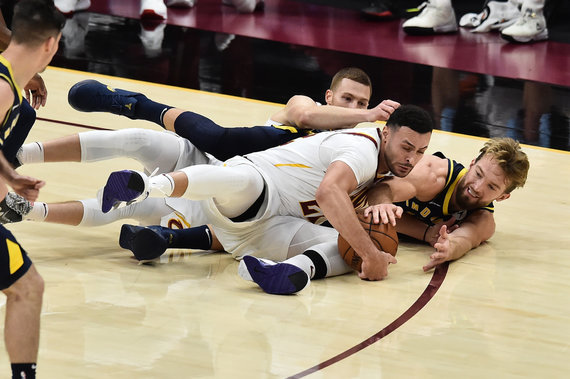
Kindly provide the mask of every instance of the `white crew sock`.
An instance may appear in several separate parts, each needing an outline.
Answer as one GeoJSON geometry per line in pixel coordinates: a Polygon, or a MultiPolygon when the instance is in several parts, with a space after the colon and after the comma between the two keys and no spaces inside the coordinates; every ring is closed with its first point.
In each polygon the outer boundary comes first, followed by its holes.
{"type": "Polygon", "coordinates": [[[34,142],[32,143],[24,144],[18,151],[16,156],[19,161],[22,165],[26,164],[35,163],[44,163],[44,150],[42,142],[34,142]]]}
{"type": "Polygon", "coordinates": [[[173,178],[167,174],[162,174],[155,176],[149,177],[150,192],[149,196],[159,197],[170,196],[174,190],[174,186],[175,186],[173,178]]]}
{"type": "Polygon", "coordinates": [[[32,208],[30,212],[26,215],[25,214],[24,219],[32,221],[36,221],[39,222],[44,221],[48,214],[49,209],[47,204],[43,202],[39,202],[37,201],[33,203],[32,204],[32,208]]]}

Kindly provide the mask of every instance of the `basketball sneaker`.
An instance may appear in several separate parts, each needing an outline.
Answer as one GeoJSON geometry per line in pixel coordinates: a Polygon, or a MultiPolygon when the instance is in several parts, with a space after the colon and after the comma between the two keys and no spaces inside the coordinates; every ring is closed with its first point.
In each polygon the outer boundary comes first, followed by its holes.
{"type": "Polygon", "coordinates": [[[142,261],[146,261],[155,259],[161,256],[166,250],[173,239],[172,233],[169,233],[170,229],[159,226],[149,226],[145,227],[126,224],[122,225],[119,240],[119,245],[123,248],[131,251],[137,260],[142,261]]]}
{"type": "Polygon", "coordinates": [[[123,170],[111,173],[103,189],[101,197],[101,208],[104,214],[108,212],[112,209],[116,208],[123,202],[129,204],[141,201],[147,198],[150,192],[149,177],[141,172],[133,170],[123,170]]]}
{"type": "Polygon", "coordinates": [[[88,9],[91,5],[91,0],[54,0],[54,4],[57,9],[63,14],[67,16],[71,16],[75,12],[76,12],[88,9]]]}
{"type": "Polygon", "coordinates": [[[471,32],[478,33],[489,32],[493,30],[501,30],[515,23],[520,14],[519,8],[511,2],[490,1],[486,5],[482,12],[478,16],[481,22],[471,32]]]}
{"type": "Polygon", "coordinates": [[[241,269],[238,266],[238,273],[242,278],[253,281],[261,287],[266,293],[273,294],[294,294],[306,288],[310,283],[308,275],[300,268],[287,263],[275,263],[259,259],[255,257],[246,255],[240,263],[241,269]],[[247,274],[249,274],[250,280],[247,274]]]}
{"type": "Polygon", "coordinates": [[[140,10],[139,14],[141,19],[162,20],[167,19],[167,8],[163,0],[140,0],[140,10]]]}
{"type": "Polygon", "coordinates": [[[17,194],[12,192],[8,192],[5,197],[0,203],[0,224],[14,223],[22,221],[23,217],[27,215],[31,211],[33,206],[32,203],[21,196],[17,194]]]}
{"type": "Polygon", "coordinates": [[[403,23],[403,29],[407,34],[414,35],[426,35],[448,33],[456,32],[458,28],[457,27],[456,17],[453,8],[449,5],[435,5],[428,0],[419,6],[420,13],[416,16],[409,19],[403,23]]]}
{"type": "Polygon", "coordinates": [[[525,43],[533,41],[539,41],[548,39],[548,31],[545,18],[542,10],[535,10],[527,8],[514,24],[502,30],[501,37],[508,41],[513,42],[525,43]]]}
{"type": "Polygon", "coordinates": [[[77,83],[70,88],[68,95],[68,102],[74,109],[84,112],[107,112],[132,118],[134,117],[137,100],[136,96],[145,96],[139,93],[113,88],[95,80],[85,80],[77,83]]]}

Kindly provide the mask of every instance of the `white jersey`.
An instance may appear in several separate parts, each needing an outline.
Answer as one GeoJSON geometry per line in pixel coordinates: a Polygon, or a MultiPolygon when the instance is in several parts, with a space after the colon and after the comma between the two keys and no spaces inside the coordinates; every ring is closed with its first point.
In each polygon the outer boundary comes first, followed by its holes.
{"type": "Polygon", "coordinates": [[[376,179],[379,151],[381,144],[380,129],[374,128],[364,128],[359,130],[352,129],[318,133],[303,138],[299,138],[285,145],[247,155],[246,158],[253,163],[264,176],[269,189],[270,199],[277,197],[280,203],[276,214],[283,215],[289,215],[305,219],[314,223],[322,223],[324,219],[322,212],[318,206],[315,199],[316,192],[330,164],[336,161],[340,161],[348,165],[352,170],[359,185],[350,196],[356,202],[362,201],[364,191],[376,179]]]}
{"type": "MultiPolygon", "coordinates": [[[[287,144],[260,152],[250,154],[245,157],[235,157],[225,162],[227,166],[242,165],[252,165],[263,177],[266,185],[265,198],[258,215],[253,219],[242,222],[234,222],[221,214],[212,199],[203,200],[203,208],[218,238],[226,250],[238,259],[247,254],[279,260],[300,252],[292,244],[293,239],[300,229],[310,227],[310,223],[322,223],[325,219],[315,200],[316,192],[330,164],[336,161],[342,161],[351,168],[358,182],[357,189],[350,195],[354,202],[363,201],[366,188],[375,181],[376,176],[381,138],[379,128],[324,132],[297,139],[287,144]]],[[[322,230],[315,230],[314,236],[316,244],[331,239],[335,240],[336,231],[321,226],[322,230]]]]}

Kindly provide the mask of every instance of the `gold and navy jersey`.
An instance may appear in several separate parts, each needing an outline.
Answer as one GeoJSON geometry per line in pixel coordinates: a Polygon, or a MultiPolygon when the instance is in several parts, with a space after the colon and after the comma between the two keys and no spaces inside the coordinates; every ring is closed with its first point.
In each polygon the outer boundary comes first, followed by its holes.
{"type": "MultiPolygon", "coordinates": [[[[463,220],[471,211],[462,211],[450,213],[449,205],[452,194],[460,179],[466,174],[467,170],[463,165],[445,157],[441,152],[433,154],[448,161],[448,170],[445,187],[435,198],[427,202],[420,201],[415,197],[407,201],[395,203],[402,207],[405,212],[414,216],[429,225],[433,225],[439,222],[447,220],[454,216],[457,221],[463,220]]],[[[494,213],[494,205],[491,203],[486,206],[478,209],[483,209],[494,213]]]]}
{"type": "Polygon", "coordinates": [[[10,64],[4,57],[0,55],[0,79],[4,80],[9,83],[14,94],[14,101],[12,106],[3,117],[0,127],[0,149],[2,149],[5,141],[8,137],[16,124],[20,113],[20,107],[23,99],[21,90],[14,79],[12,69],[10,64]]]}

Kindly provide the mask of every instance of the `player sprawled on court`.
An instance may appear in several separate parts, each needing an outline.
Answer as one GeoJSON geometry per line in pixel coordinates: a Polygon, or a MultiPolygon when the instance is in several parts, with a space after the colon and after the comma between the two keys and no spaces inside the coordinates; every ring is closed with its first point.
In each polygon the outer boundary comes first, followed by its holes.
{"type": "MultiPolygon", "coordinates": [[[[0,191],[2,199],[0,206],[0,213],[14,199],[6,196],[9,187],[28,200],[35,200],[44,183],[40,180],[18,174],[9,163],[22,143],[34,119],[34,111],[22,96],[22,90],[37,73],[43,71],[57,50],[65,19],[55,8],[51,2],[39,0],[22,0],[15,6],[12,27],[12,36],[10,44],[0,57],[0,113],[3,114],[0,135],[0,191]]],[[[43,292],[43,281],[24,250],[8,230],[0,225],[0,266],[1,288],[7,296],[5,326],[4,330],[6,346],[12,365],[13,378],[35,378],[39,339],[40,316],[43,292]]]]}

